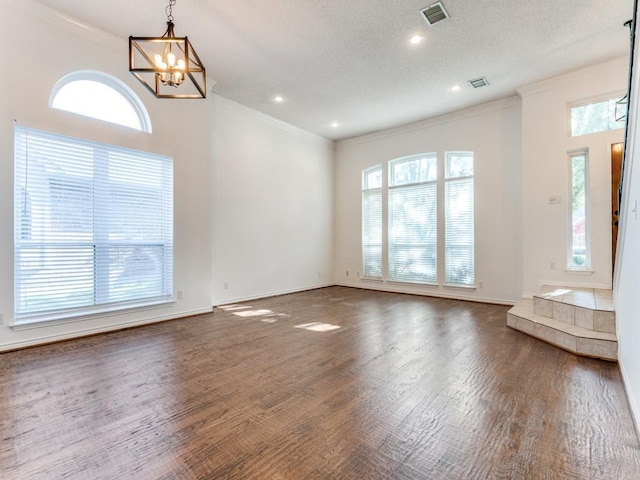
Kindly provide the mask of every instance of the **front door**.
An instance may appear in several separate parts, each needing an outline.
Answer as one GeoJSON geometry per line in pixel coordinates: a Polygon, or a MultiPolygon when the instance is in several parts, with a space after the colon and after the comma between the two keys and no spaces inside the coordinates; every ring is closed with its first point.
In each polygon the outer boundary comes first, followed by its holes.
{"type": "Polygon", "coordinates": [[[611,144],[611,188],[612,222],[612,272],[615,267],[616,248],[618,232],[619,210],[619,191],[621,175],[623,147],[623,143],[611,144]]]}

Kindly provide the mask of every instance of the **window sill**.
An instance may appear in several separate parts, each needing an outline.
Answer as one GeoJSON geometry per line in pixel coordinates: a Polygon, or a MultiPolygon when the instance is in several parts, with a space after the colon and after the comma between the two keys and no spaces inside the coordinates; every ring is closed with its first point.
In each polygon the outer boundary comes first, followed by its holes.
{"type": "Polygon", "coordinates": [[[595,273],[593,270],[587,269],[573,269],[569,268],[565,270],[565,274],[566,273],[570,275],[583,276],[589,276],[594,274],[595,273]]]}
{"type": "Polygon", "coordinates": [[[442,286],[447,289],[455,289],[468,290],[472,290],[476,291],[477,287],[476,285],[471,285],[451,284],[446,284],[446,283],[442,286]]]}
{"type": "Polygon", "coordinates": [[[392,280],[388,280],[387,283],[392,284],[400,285],[415,286],[421,286],[437,288],[439,285],[436,283],[430,283],[403,281],[392,280]]]}
{"type": "Polygon", "coordinates": [[[15,331],[19,331],[39,328],[56,325],[86,321],[92,319],[99,317],[108,317],[136,311],[142,311],[156,309],[175,304],[175,300],[171,297],[143,303],[139,302],[99,308],[74,312],[59,313],[26,317],[17,320],[10,328],[15,331]]]}
{"type": "Polygon", "coordinates": [[[361,275],[360,280],[366,281],[379,282],[383,282],[383,279],[380,277],[372,277],[362,276],[361,275]]]}

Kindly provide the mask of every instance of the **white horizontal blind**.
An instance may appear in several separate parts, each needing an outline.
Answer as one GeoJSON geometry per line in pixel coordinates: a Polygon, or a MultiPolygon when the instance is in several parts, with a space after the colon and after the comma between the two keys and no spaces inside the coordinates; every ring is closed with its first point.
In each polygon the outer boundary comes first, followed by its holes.
{"type": "Polygon", "coordinates": [[[419,283],[437,283],[437,160],[434,153],[398,159],[389,163],[388,224],[389,280],[419,283]]]}
{"type": "Polygon", "coordinates": [[[446,284],[471,286],[475,283],[474,263],[474,195],[473,152],[447,152],[445,159],[445,278],[446,284]]]}
{"type": "Polygon", "coordinates": [[[173,238],[172,158],[15,126],[15,299],[16,323],[54,319],[158,302],[172,296],[173,238]]]}
{"type": "Polygon", "coordinates": [[[363,276],[370,278],[382,278],[382,167],[379,165],[363,171],[362,214],[362,241],[363,263],[363,276]]]}

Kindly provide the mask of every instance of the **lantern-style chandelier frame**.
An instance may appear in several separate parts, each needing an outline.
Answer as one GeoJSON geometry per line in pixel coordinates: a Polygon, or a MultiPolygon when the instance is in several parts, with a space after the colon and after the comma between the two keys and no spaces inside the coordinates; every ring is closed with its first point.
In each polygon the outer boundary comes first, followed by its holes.
{"type": "Polygon", "coordinates": [[[129,37],[129,71],[154,95],[158,98],[206,98],[206,72],[205,68],[187,37],[175,37],[172,10],[177,0],[171,0],[165,10],[167,17],[167,29],[161,37],[129,37]]]}

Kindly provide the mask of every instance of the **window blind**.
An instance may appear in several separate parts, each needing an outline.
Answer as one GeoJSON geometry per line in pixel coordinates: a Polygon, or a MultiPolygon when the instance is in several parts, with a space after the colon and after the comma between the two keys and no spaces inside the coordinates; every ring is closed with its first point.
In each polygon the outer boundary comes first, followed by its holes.
{"type": "Polygon", "coordinates": [[[448,153],[446,157],[445,200],[445,283],[455,285],[473,285],[475,281],[474,264],[474,196],[473,153],[448,153]]]}
{"type": "Polygon", "coordinates": [[[389,280],[422,283],[437,283],[437,165],[435,153],[395,160],[389,164],[390,171],[388,235],[389,241],[389,280]]]}
{"type": "Polygon", "coordinates": [[[363,171],[362,225],[363,276],[371,278],[382,278],[382,169],[381,165],[376,167],[363,171]]]}
{"type": "Polygon", "coordinates": [[[16,323],[49,320],[165,301],[172,296],[173,258],[173,179],[171,158],[32,129],[15,126],[15,226],[14,259],[16,323]]]}
{"type": "Polygon", "coordinates": [[[436,184],[433,182],[425,185],[414,185],[390,189],[389,195],[389,280],[423,283],[437,283],[437,207],[436,184]]]}

